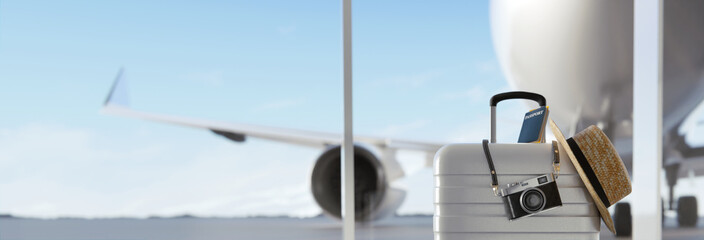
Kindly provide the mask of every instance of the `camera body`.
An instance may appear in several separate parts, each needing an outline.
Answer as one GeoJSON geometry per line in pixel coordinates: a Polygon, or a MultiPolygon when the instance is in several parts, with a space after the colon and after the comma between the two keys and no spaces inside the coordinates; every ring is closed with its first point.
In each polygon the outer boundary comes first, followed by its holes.
{"type": "Polygon", "coordinates": [[[523,217],[528,216],[562,206],[561,198],[553,174],[546,174],[541,176],[510,184],[505,188],[500,190],[500,194],[503,198],[508,215],[510,220],[514,220],[523,217]]]}

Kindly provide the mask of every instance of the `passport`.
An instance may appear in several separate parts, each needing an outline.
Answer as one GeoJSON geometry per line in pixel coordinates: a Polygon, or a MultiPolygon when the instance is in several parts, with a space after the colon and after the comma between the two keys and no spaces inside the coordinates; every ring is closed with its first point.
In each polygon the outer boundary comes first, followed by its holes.
{"type": "Polygon", "coordinates": [[[548,107],[541,107],[530,111],[525,114],[518,141],[520,143],[540,143],[544,141],[543,139],[545,130],[546,122],[549,112],[548,107]]]}

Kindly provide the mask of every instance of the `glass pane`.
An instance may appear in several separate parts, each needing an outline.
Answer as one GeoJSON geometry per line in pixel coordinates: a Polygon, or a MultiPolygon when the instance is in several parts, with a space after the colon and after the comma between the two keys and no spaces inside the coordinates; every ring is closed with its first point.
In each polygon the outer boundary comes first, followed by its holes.
{"type": "MultiPolygon", "coordinates": [[[[305,146],[246,136],[246,143],[235,143],[210,131],[202,120],[338,133],[342,126],[340,4],[335,1],[245,1],[175,2],[113,1],[1,1],[0,10],[0,109],[4,113],[0,119],[0,165],[5,170],[0,179],[0,194],[3,198],[0,208],[0,239],[280,239],[295,235],[326,239],[342,236],[339,221],[324,217],[311,192],[311,170],[325,145],[305,146]],[[140,120],[133,117],[99,114],[121,66],[131,109],[149,114],[162,114],[177,122],[182,120],[197,126],[192,128],[164,122],[140,120]]],[[[227,131],[229,127],[245,131],[254,130],[250,125],[218,125],[218,131],[227,131]]]]}
{"type": "MultiPolygon", "coordinates": [[[[509,83],[505,81],[492,45],[489,17],[489,3],[484,1],[437,1],[433,2],[413,1],[355,1],[354,6],[354,52],[355,130],[359,135],[442,144],[461,142],[477,143],[489,136],[489,99],[493,94],[509,90],[509,83]]],[[[385,192],[378,191],[369,201],[368,205],[373,206],[379,202],[385,203],[374,209],[379,215],[391,211],[391,216],[375,221],[368,221],[357,230],[358,239],[433,239],[434,183],[432,163],[433,152],[428,153],[411,149],[402,149],[397,151],[371,146],[362,146],[377,151],[384,166],[387,187],[385,192]]],[[[498,111],[500,129],[498,139],[502,142],[515,142],[523,116],[528,106],[520,102],[507,102],[498,111]]]]}
{"type": "MultiPolygon", "coordinates": [[[[151,3],[140,1],[91,2],[81,1],[4,1],[0,2],[0,129],[0,211],[0,239],[220,239],[243,238],[270,239],[341,239],[339,149],[334,139],[342,130],[342,77],[341,6],[339,1],[264,1],[151,3]],[[110,115],[99,113],[121,68],[123,75],[113,94],[110,115]]],[[[631,49],[630,42],[632,5],[628,2],[594,2],[592,7],[571,8],[576,2],[551,3],[540,11],[512,11],[497,1],[354,1],[353,6],[354,128],[358,143],[356,150],[357,239],[433,239],[434,187],[433,153],[393,146],[406,140],[438,144],[465,142],[474,144],[489,137],[489,98],[498,92],[528,90],[545,93],[554,119],[570,133],[594,124],[605,130],[619,150],[632,141],[631,49]],[[589,91],[609,95],[589,98],[596,101],[570,105],[578,93],[589,91]],[[595,79],[606,79],[611,93],[596,87],[595,79]],[[518,27],[493,26],[508,18],[518,27]],[[507,45],[505,31],[513,33],[513,45],[507,45]],[[595,24],[575,16],[590,18],[600,16],[595,24]],[[553,86],[569,86],[557,92],[553,86]],[[569,116],[581,116],[576,123],[569,116]]],[[[701,119],[701,44],[702,2],[664,1],[663,108],[666,138],[662,187],[664,214],[663,239],[700,239],[702,184],[700,177],[701,119]],[[670,198],[668,174],[678,178],[670,198]]],[[[511,100],[498,106],[498,143],[516,143],[525,113],[536,105],[511,100]]],[[[618,225],[623,221],[630,197],[610,209],[618,225]]],[[[617,238],[601,224],[600,239],[617,238]]],[[[630,169],[632,160],[622,152],[623,160],[630,169]]]]}
{"type": "Polygon", "coordinates": [[[664,167],[661,188],[663,203],[663,239],[701,239],[704,235],[704,222],[701,217],[703,213],[702,209],[704,196],[704,182],[700,176],[704,173],[702,169],[701,150],[704,145],[704,139],[702,133],[702,119],[701,102],[704,96],[700,90],[702,83],[701,71],[704,67],[701,60],[704,55],[704,47],[700,44],[704,31],[701,26],[704,22],[704,16],[698,13],[704,10],[704,3],[698,2],[678,2],[664,1],[662,6],[663,12],[663,118],[664,123],[663,132],[666,136],[663,144],[664,148],[663,163],[664,167]],[[674,125],[670,123],[676,121],[680,122],[674,125]]]}

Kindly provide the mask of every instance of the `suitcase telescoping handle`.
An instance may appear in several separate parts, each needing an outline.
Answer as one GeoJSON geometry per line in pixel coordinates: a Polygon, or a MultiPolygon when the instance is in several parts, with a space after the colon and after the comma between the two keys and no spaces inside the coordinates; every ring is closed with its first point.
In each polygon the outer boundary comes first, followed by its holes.
{"type": "Polygon", "coordinates": [[[490,100],[491,114],[491,143],[496,143],[496,107],[498,103],[504,100],[513,99],[526,99],[535,101],[542,107],[546,106],[546,99],[541,95],[536,93],[520,91],[514,91],[512,92],[507,92],[494,95],[490,100]]]}

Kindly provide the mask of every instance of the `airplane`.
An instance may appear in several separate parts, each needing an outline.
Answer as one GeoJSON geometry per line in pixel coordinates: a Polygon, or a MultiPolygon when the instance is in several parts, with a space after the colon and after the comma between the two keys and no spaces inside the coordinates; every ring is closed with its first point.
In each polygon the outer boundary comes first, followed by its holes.
{"type": "MultiPolygon", "coordinates": [[[[551,117],[570,135],[593,124],[599,126],[610,137],[630,172],[632,168],[633,77],[633,1],[520,1],[492,0],[490,7],[491,27],[495,50],[503,71],[513,89],[540,93],[550,100],[551,117]]],[[[670,192],[669,209],[674,210],[673,189],[679,178],[687,177],[692,172],[697,176],[704,174],[704,147],[690,147],[685,140],[686,131],[694,125],[686,119],[698,112],[704,98],[704,82],[701,75],[704,61],[704,48],[700,47],[704,37],[704,22],[704,1],[665,1],[663,71],[663,134],[663,163],[670,192]]],[[[210,130],[214,133],[235,142],[243,142],[249,137],[259,138],[321,149],[322,153],[315,162],[311,177],[311,191],[315,200],[326,215],[340,219],[340,147],[342,136],[338,134],[215,121],[142,112],[131,109],[127,103],[122,69],[118,74],[103,107],[105,113],[210,130]]],[[[400,148],[426,152],[425,167],[432,167],[434,153],[445,143],[424,142],[355,135],[355,220],[361,222],[379,219],[392,215],[405,199],[405,191],[390,185],[404,175],[395,154],[400,148]],[[379,148],[381,154],[375,154],[369,147],[379,148]]],[[[628,236],[631,231],[630,208],[627,203],[618,203],[614,216],[617,232],[628,236]]],[[[679,200],[678,214],[680,218],[693,214],[686,209],[696,209],[696,201],[687,196],[679,200]]],[[[680,225],[696,225],[696,211],[693,220],[688,217],[680,221],[680,225]]]]}
{"type": "MultiPolygon", "coordinates": [[[[315,200],[325,214],[333,218],[341,219],[340,157],[342,140],[341,134],[281,128],[248,124],[223,122],[183,117],[171,116],[137,111],[130,108],[124,73],[124,69],[120,69],[102,109],[103,113],[210,130],[212,132],[234,142],[245,142],[248,137],[263,139],[321,149],[322,153],[315,162],[311,176],[311,191],[315,200]]],[[[354,156],[355,172],[355,220],[362,222],[380,219],[393,215],[405,199],[406,194],[405,190],[393,187],[391,183],[403,177],[405,173],[396,157],[396,152],[401,149],[425,153],[424,165],[432,168],[434,153],[445,144],[441,143],[424,142],[365,136],[355,136],[354,156]]]]}
{"type": "MultiPolygon", "coordinates": [[[[492,0],[490,6],[491,28],[497,56],[507,79],[514,89],[541,93],[550,101],[551,116],[559,126],[564,126],[569,129],[569,136],[590,125],[597,125],[609,136],[630,172],[633,164],[633,34],[634,4],[632,0],[605,1],[552,1],[532,0],[526,1],[492,0]]],[[[663,127],[663,164],[669,192],[669,210],[675,210],[674,188],[680,178],[704,175],[704,147],[693,147],[686,143],[685,136],[697,124],[694,116],[700,116],[704,107],[704,46],[704,14],[704,1],[663,1],[662,91],[663,127]]],[[[677,212],[679,224],[685,226],[696,226],[697,217],[697,200],[692,196],[682,196],[678,202],[677,212]]],[[[627,202],[616,205],[614,218],[618,232],[630,234],[630,207],[627,202]]]]}

